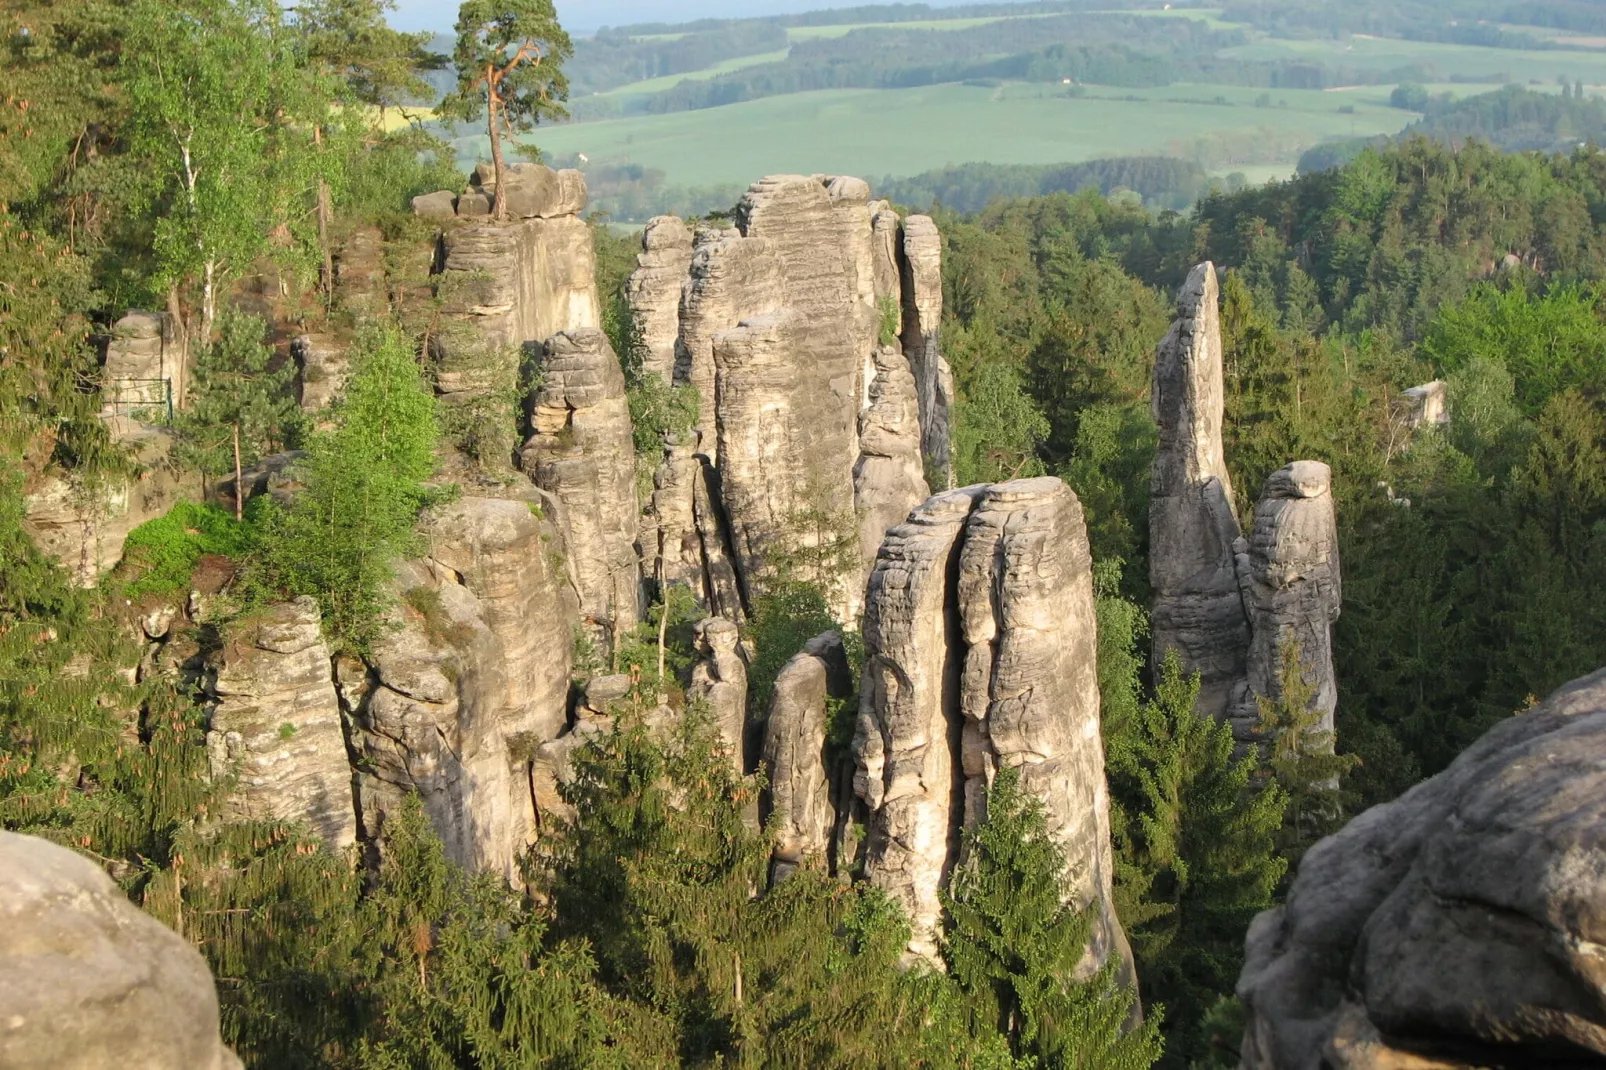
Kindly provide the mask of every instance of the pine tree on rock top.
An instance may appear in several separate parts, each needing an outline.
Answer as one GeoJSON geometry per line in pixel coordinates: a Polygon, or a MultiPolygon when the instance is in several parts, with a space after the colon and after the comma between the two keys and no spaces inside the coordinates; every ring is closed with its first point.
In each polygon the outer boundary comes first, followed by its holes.
{"type": "Polygon", "coordinates": [[[559,66],[573,53],[570,38],[560,25],[551,0],[468,0],[460,6],[453,62],[459,74],[458,85],[436,108],[441,117],[470,121],[485,118],[495,174],[495,188],[491,215],[498,220],[506,218],[504,167],[501,139],[519,132],[527,132],[542,120],[565,117],[568,83],[559,66]]]}
{"type": "Polygon", "coordinates": [[[1130,1031],[1126,1028],[1136,995],[1118,983],[1113,960],[1085,981],[1072,980],[1087,948],[1095,907],[1078,910],[1063,901],[1064,852],[1048,837],[1042,803],[1022,789],[1016,769],[1001,769],[988,792],[986,820],[966,834],[967,859],[955,873],[943,902],[951,918],[943,952],[951,975],[968,1000],[974,1033],[1003,1033],[1017,1058],[1043,1070],[1141,1070],[1154,1064],[1160,1053],[1157,1015],[1130,1031]]]}

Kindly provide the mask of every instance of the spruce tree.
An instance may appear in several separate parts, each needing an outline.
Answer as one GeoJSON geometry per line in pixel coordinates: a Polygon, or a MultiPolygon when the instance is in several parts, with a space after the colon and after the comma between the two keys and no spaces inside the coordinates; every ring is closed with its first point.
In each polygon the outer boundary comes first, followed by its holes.
{"type": "Polygon", "coordinates": [[[1339,780],[1355,766],[1355,756],[1335,753],[1333,732],[1321,728],[1321,712],[1312,706],[1316,688],[1306,680],[1298,642],[1292,640],[1279,644],[1279,696],[1274,699],[1256,696],[1259,713],[1257,730],[1266,737],[1264,767],[1288,798],[1279,845],[1291,863],[1296,862],[1308,846],[1342,825],[1344,797],[1339,780]]]}
{"type": "Polygon", "coordinates": [[[955,872],[942,900],[951,918],[943,949],[949,971],[968,1001],[974,1034],[1002,1033],[1017,1059],[1029,1059],[1044,1070],[1066,1068],[1120,1070],[1151,1067],[1161,1052],[1155,1016],[1133,1029],[1125,1028],[1137,995],[1118,982],[1112,960],[1083,982],[1074,979],[1086,953],[1097,904],[1078,910],[1064,901],[1065,853],[1048,835],[1042,803],[1021,788],[1017,770],[1001,769],[988,792],[986,820],[966,833],[967,860],[955,872]]]}
{"type": "Polygon", "coordinates": [[[1141,899],[1134,917],[1123,916],[1138,960],[1138,972],[1146,1003],[1166,1006],[1166,1066],[1183,1066],[1208,1051],[1210,1039],[1202,1024],[1214,1004],[1232,989],[1242,965],[1242,936],[1255,914],[1269,907],[1286,866],[1277,849],[1287,799],[1279,785],[1259,783],[1255,755],[1235,759],[1231,727],[1195,712],[1200,678],[1185,675],[1174,650],[1162,663],[1153,700],[1144,703],[1126,748],[1111,758],[1112,790],[1125,817],[1117,848],[1126,872],[1141,874],[1141,899]]]}

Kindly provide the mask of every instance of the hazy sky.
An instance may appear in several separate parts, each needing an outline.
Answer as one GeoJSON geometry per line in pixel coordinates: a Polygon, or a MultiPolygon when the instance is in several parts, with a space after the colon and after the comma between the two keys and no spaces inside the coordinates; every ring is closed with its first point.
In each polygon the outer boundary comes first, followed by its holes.
{"type": "MultiPolygon", "coordinates": [[[[555,0],[560,19],[570,33],[588,33],[603,25],[616,25],[652,21],[681,22],[703,17],[755,16],[855,5],[857,0],[696,0],[555,0]]],[[[401,29],[449,30],[455,20],[459,0],[398,0],[391,22],[401,29]]],[[[933,6],[939,6],[944,0],[935,0],[933,6]]]]}

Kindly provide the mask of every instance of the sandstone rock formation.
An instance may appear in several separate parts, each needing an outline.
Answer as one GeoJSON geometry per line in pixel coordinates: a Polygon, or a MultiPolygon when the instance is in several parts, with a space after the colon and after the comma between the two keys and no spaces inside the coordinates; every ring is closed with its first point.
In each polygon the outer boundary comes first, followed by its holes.
{"type": "Polygon", "coordinates": [[[870,580],[864,627],[866,658],[854,747],[854,791],[870,810],[865,876],[904,904],[912,922],[911,954],[936,963],[941,911],[938,892],[958,858],[960,827],[982,819],[986,787],[1001,767],[1020,767],[1023,786],[1044,800],[1051,832],[1067,853],[1066,887],[1079,904],[1098,903],[1098,918],[1085,967],[1091,970],[1114,954],[1131,959],[1112,904],[1113,866],[1099,718],[1091,560],[1080,503],[1059,479],[1039,478],[945,492],[929,499],[889,533],[870,580]]]}
{"type": "Polygon", "coordinates": [[[745,769],[747,714],[747,672],[739,648],[740,638],[737,625],[717,615],[699,622],[695,629],[696,646],[701,658],[693,668],[687,693],[688,699],[700,699],[706,702],[716,728],[731,756],[734,770],[739,776],[745,769]]]}
{"type": "Polygon", "coordinates": [[[327,408],[342,394],[350,372],[345,343],[328,334],[302,334],[292,340],[291,352],[299,370],[298,385],[300,405],[304,411],[317,412],[327,408]]]}
{"type": "MultiPolygon", "coordinates": [[[[946,471],[951,376],[940,356],[938,327],[941,311],[940,237],[930,219],[914,216],[906,224],[859,179],[844,176],[775,175],[752,184],[734,214],[734,226],[699,224],[691,245],[677,316],[668,313],[669,269],[687,255],[687,231],[671,218],[654,220],[629,291],[653,368],[660,366],[666,339],[675,331],[673,383],[694,386],[701,399],[699,430],[710,468],[705,482],[725,489],[713,502],[729,525],[729,552],[745,599],[762,594],[778,552],[792,556],[820,551],[821,533],[795,521],[801,513],[833,514],[832,527],[857,527],[865,572],[885,530],[924,497],[927,470],[946,471]],[[808,545],[792,545],[803,532],[808,545]]],[[[864,571],[833,567],[833,603],[846,620],[860,612],[864,571]]],[[[672,555],[662,566],[666,576],[695,570],[675,554],[689,543],[684,522],[660,530],[658,544],[672,555]]],[[[670,487],[684,486],[684,476],[665,471],[670,487]]],[[[691,471],[684,458],[670,458],[675,470],[691,471]]]]}
{"type": "Polygon", "coordinates": [[[0,830],[0,1062],[8,1070],[237,1070],[242,1064],[221,1042],[217,992],[203,957],[182,938],[136,907],[99,867],[71,851],[40,839],[0,830]]]}
{"type": "Polygon", "coordinates": [[[949,450],[949,423],[955,392],[951,370],[940,352],[940,329],[942,310],[941,238],[934,222],[927,216],[914,215],[904,221],[900,265],[902,284],[902,344],[916,379],[922,435],[922,451],[931,470],[941,474],[948,485],[954,481],[949,450]]]}
{"type": "Polygon", "coordinates": [[[206,738],[213,778],[234,780],[225,805],[237,816],[261,820],[305,821],[329,846],[340,849],[356,841],[356,819],[352,794],[352,772],[348,760],[339,704],[331,678],[330,653],[322,638],[320,613],[315,599],[305,597],[269,607],[260,617],[247,621],[244,632],[221,650],[210,668],[207,689],[213,699],[206,738]]]}
{"type": "Polygon", "coordinates": [[[787,663],[775,679],[771,708],[763,727],[761,757],[768,780],[765,815],[775,814],[779,824],[774,860],[776,877],[781,879],[809,858],[822,865],[831,865],[830,846],[837,819],[831,792],[831,773],[825,753],[831,713],[828,700],[843,700],[851,694],[852,680],[842,636],[830,631],[814,638],[787,663]]]}
{"type": "Polygon", "coordinates": [[[574,605],[546,552],[551,529],[521,500],[465,498],[434,510],[425,520],[430,556],[398,568],[399,626],[376,641],[367,665],[344,660],[339,667],[342,697],[353,720],[353,747],[358,757],[359,800],[366,839],[377,841],[386,812],[416,791],[450,857],[463,866],[518,878],[518,855],[537,837],[538,819],[532,794],[531,763],[542,744],[559,736],[565,725],[574,605]]]}
{"type": "Polygon", "coordinates": [[[1177,650],[1184,670],[1202,675],[1198,712],[1218,717],[1225,716],[1234,688],[1244,675],[1249,634],[1235,569],[1234,543],[1241,535],[1223,449],[1222,428],[1224,398],[1217,283],[1212,263],[1194,267],[1179,295],[1178,318],[1156,352],[1152,403],[1160,439],[1151,474],[1150,573],[1153,595],[1152,634],[1157,662],[1169,650],[1177,650]]]}
{"type": "Polygon", "coordinates": [[[904,356],[891,346],[880,346],[874,352],[874,374],[868,389],[869,406],[860,414],[859,431],[860,454],[853,471],[854,504],[859,526],[861,558],[872,561],[885,534],[931,493],[925,478],[921,446],[921,428],[915,379],[904,356]]]}
{"type": "Polygon", "coordinates": [[[1450,421],[1447,385],[1443,380],[1434,380],[1427,383],[1407,389],[1402,392],[1402,421],[1409,430],[1426,425],[1435,427],[1447,425],[1450,421]]]}
{"type": "MultiPolygon", "coordinates": [[[[561,331],[600,326],[600,305],[595,284],[595,255],[588,226],[579,214],[587,204],[584,180],[578,171],[557,172],[532,164],[506,168],[510,215],[508,221],[465,221],[443,228],[437,260],[436,296],[442,303],[442,320],[430,342],[438,359],[449,361],[457,348],[522,347],[540,342],[561,331]]],[[[493,188],[487,164],[474,172],[478,190],[493,188]]]]}
{"type": "Polygon", "coordinates": [[[196,477],[176,470],[168,461],[176,437],[168,428],[139,423],[128,417],[102,417],[113,440],[131,451],[138,468],[133,475],[90,490],[54,471],[25,495],[23,527],[40,550],[61,564],[79,586],[90,586],[122,560],[125,537],[138,525],[166,514],[180,500],[199,500],[202,489],[196,477]]]}
{"type": "Polygon", "coordinates": [[[1297,461],[1273,473],[1266,481],[1249,540],[1240,539],[1239,570],[1244,585],[1243,602],[1252,624],[1246,681],[1230,710],[1235,736],[1241,740],[1253,738],[1259,714],[1256,696],[1275,702],[1283,698],[1282,661],[1285,650],[1297,649],[1303,681],[1315,690],[1310,705],[1321,713],[1320,730],[1331,733],[1337,701],[1337,685],[1333,663],[1331,629],[1340,612],[1342,588],[1330,467],[1318,461],[1297,461]]]}
{"type": "Polygon", "coordinates": [[[605,639],[634,626],[641,618],[641,575],[636,549],[638,526],[633,436],[622,370],[605,334],[596,328],[561,332],[548,339],[543,349],[541,385],[532,399],[531,434],[522,451],[522,466],[555,503],[566,555],[580,596],[582,615],[597,626],[605,639]]]}
{"type": "Polygon", "coordinates": [[[679,334],[681,290],[691,265],[693,234],[677,216],[658,216],[649,221],[642,235],[642,251],[637,257],[637,267],[627,283],[627,297],[641,345],[642,373],[656,375],[667,384],[672,382],[675,364],[675,345],[679,334]]]}
{"type": "Polygon", "coordinates": [[[102,391],[102,414],[108,416],[131,416],[148,423],[166,422],[170,409],[184,407],[188,380],[188,355],[182,329],[167,313],[131,310],[113,325],[105,341],[102,391]]]}
{"type": "Polygon", "coordinates": [[[1606,670],[1562,687],[1538,708],[1500,723],[1439,774],[1390,803],[1372,808],[1306,853],[1285,906],[1261,914],[1250,928],[1238,993],[1249,1014],[1242,1050],[1245,1070],[1503,1067],[1595,1065],[1606,1059],[1606,985],[1597,950],[1606,939],[1600,908],[1606,892],[1606,670]]]}
{"type": "Polygon", "coordinates": [[[454,218],[456,214],[456,196],[449,190],[441,190],[413,197],[410,203],[414,215],[422,218],[440,221],[454,218]]]}

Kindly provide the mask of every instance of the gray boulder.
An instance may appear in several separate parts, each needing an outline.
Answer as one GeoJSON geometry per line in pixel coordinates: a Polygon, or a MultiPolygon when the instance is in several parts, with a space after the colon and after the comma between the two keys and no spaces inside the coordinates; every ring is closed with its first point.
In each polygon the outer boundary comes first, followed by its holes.
{"type": "Polygon", "coordinates": [[[41,839],[0,831],[0,1065],[12,1070],[236,1070],[241,1063],[221,1042],[217,992],[203,957],[182,938],[132,904],[100,868],[71,851],[41,839]]]}
{"type": "Polygon", "coordinates": [[[451,190],[441,190],[428,194],[412,197],[411,205],[414,215],[422,218],[443,221],[456,217],[456,196],[451,190]]]}
{"type": "Polygon", "coordinates": [[[1306,853],[1285,906],[1259,915],[1251,927],[1237,991],[1249,1014],[1242,1050],[1245,1070],[1349,1070],[1395,1068],[1590,1066],[1606,1061],[1606,978],[1598,953],[1606,936],[1606,669],[1562,687],[1542,705],[1498,724],[1443,771],[1392,802],[1368,810],[1306,853]]]}

